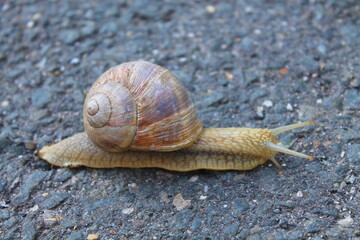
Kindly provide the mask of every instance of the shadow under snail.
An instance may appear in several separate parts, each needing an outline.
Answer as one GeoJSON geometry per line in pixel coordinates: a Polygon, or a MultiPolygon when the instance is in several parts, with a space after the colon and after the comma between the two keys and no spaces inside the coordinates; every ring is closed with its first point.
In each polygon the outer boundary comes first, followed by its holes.
{"type": "Polygon", "coordinates": [[[168,70],[160,66],[144,61],[136,61],[122,64],[111,68],[98,78],[87,95],[83,109],[84,126],[86,131],[75,135],[52,145],[43,147],[36,155],[54,165],[64,167],[86,166],[96,168],[111,168],[118,167],[141,168],[161,168],[177,171],[188,171],[200,169],[223,170],[247,170],[252,169],[271,160],[277,167],[281,167],[275,159],[275,155],[280,152],[312,160],[313,158],[286,148],[274,137],[279,134],[292,129],[314,124],[313,121],[284,126],[273,129],[232,128],[203,128],[197,116],[194,105],[185,89],[178,79],[168,70]]]}

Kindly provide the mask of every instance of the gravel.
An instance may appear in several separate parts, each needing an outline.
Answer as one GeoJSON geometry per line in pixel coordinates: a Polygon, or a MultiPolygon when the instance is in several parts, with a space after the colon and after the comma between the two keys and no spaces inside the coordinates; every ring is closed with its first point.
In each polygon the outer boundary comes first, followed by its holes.
{"type": "Polygon", "coordinates": [[[5,1],[0,6],[0,156],[0,239],[65,239],[84,239],[97,236],[101,239],[355,239],[360,237],[359,199],[360,149],[360,5],[357,0],[330,1],[310,1],[296,0],[285,3],[278,1],[152,1],[146,0],[122,1],[5,1]],[[312,155],[316,160],[310,161],[282,154],[277,155],[277,160],[284,166],[281,170],[269,163],[248,172],[232,171],[221,172],[201,171],[180,173],[155,169],[68,169],[54,167],[34,156],[34,152],[43,146],[82,131],[82,104],[86,93],[97,77],[111,66],[138,59],[143,59],[162,65],[172,71],[181,79],[194,101],[200,118],[206,127],[231,127],[235,126],[269,128],[302,121],[315,120],[317,125],[282,135],[278,138],[292,149],[312,155]]]}

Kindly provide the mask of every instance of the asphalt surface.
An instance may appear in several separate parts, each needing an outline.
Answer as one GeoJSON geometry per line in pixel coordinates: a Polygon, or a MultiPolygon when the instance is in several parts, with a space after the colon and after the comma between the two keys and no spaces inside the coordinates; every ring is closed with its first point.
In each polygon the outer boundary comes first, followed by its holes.
{"type": "Polygon", "coordinates": [[[52,1],[23,0],[19,1],[1,1],[0,6],[0,82],[0,239],[291,239],[360,239],[360,196],[359,187],[360,165],[360,5],[359,0],[337,1],[298,0],[286,1],[267,0],[211,1],[149,1],[145,0],[123,1],[52,1]],[[86,92],[99,75],[111,66],[140,58],[162,65],[179,77],[189,91],[197,107],[199,116],[205,127],[248,127],[271,128],[302,121],[315,120],[317,125],[282,134],[281,140],[295,150],[314,156],[315,161],[279,154],[277,158],[284,168],[280,170],[270,163],[249,171],[200,171],[180,173],[156,169],[75,169],[57,168],[35,157],[34,152],[47,144],[58,141],[83,130],[82,119],[82,105],[86,92]]]}

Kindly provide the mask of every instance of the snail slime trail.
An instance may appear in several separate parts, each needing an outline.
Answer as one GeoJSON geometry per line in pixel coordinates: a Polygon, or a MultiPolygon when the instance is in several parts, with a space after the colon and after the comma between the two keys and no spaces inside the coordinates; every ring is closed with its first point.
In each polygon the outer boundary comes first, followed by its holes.
{"type": "Polygon", "coordinates": [[[54,165],[62,167],[69,167],[86,166],[96,168],[111,168],[118,167],[141,168],[160,168],[177,171],[188,171],[200,169],[223,170],[250,170],[270,160],[280,169],[280,165],[275,159],[275,155],[279,152],[313,160],[310,156],[296,152],[285,147],[274,137],[279,134],[296,128],[313,125],[313,121],[289,125],[272,129],[240,128],[203,128],[202,124],[198,118],[195,107],[183,85],[171,72],[164,68],[155,64],[143,61],[126,62],[111,68],[99,77],[93,85],[86,97],[83,110],[85,132],[80,133],[52,145],[43,147],[36,155],[54,165]]]}

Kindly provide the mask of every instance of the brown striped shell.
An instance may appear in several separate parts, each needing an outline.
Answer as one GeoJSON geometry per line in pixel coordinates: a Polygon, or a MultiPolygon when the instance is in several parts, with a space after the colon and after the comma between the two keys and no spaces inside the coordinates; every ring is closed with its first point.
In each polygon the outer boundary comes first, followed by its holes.
{"type": "Polygon", "coordinates": [[[202,131],[202,125],[198,118],[193,104],[186,90],[177,78],[168,70],[160,66],[144,61],[127,62],[113,67],[100,76],[93,85],[86,98],[83,111],[84,125],[87,133],[91,140],[108,151],[116,152],[128,149],[159,151],[171,151],[183,148],[190,145],[197,139],[202,131]]]}

